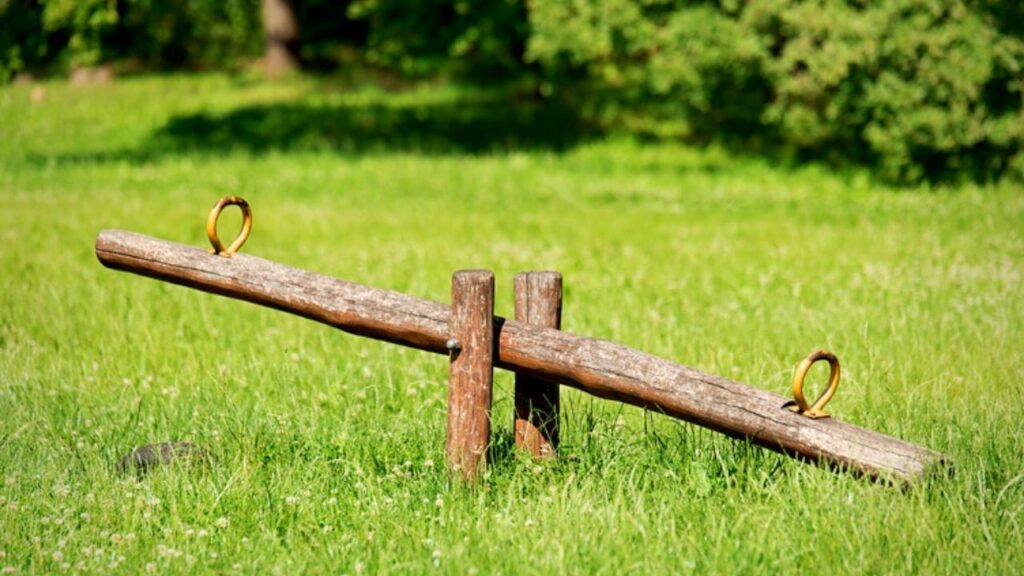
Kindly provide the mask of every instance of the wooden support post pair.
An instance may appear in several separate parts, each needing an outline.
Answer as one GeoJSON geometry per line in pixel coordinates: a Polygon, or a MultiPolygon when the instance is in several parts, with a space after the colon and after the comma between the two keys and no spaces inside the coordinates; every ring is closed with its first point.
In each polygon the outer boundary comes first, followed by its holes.
{"type": "MultiPolygon", "coordinates": [[[[483,270],[456,271],[452,280],[452,311],[447,345],[450,355],[447,442],[446,448],[449,466],[467,480],[472,480],[481,472],[486,463],[486,453],[489,442],[494,358],[496,350],[494,322],[494,273],[483,270]]],[[[517,446],[537,458],[554,456],[558,441],[559,385],[517,372],[515,386],[515,441],[517,446]]],[[[562,296],[562,276],[556,272],[529,272],[517,275],[515,282],[515,313],[517,321],[556,329],[560,328],[562,296]]]]}

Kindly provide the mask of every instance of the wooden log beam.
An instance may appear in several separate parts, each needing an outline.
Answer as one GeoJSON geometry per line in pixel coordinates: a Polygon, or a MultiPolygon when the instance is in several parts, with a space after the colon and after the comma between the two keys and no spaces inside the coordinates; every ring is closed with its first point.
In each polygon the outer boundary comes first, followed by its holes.
{"type": "MultiPolygon", "coordinates": [[[[871,477],[910,482],[923,477],[931,468],[949,468],[949,460],[938,452],[831,418],[812,420],[782,408],[787,398],[650,355],[617,343],[494,317],[497,366],[563,383],[602,398],[612,399],[673,416],[799,458],[818,462],[871,477]]],[[[96,242],[97,258],[106,266],[247,301],[306,317],[348,332],[447,355],[451,307],[396,292],[367,287],[242,254],[229,258],[212,255],[204,250],[125,231],[101,231],[96,242]]]]}

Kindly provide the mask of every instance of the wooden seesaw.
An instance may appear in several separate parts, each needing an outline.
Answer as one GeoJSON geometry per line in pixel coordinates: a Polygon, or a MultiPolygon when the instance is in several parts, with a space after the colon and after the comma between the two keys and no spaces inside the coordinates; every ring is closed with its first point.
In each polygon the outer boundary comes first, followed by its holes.
{"type": "Polygon", "coordinates": [[[238,252],[252,228],[251,210],[244,200],[231,196],[218,201],[207,220],[212,252],[121,230],[101,230],[95,244],[97,257],[104,266],[259,304],[315,320],[354,334],[450,356],[447,443],[448,465],[467,479],[474,479],[485,462],[491,423],[491,391],[494,366],[516,372],[516,443],[538,457],[555,453],[558,440],[558,385],[566,385],[599,397],[619,401],[682,419],[790,456],[877,479],[907,484],[917,481],[933,469],[952,470],[950,459],[935,451],[828,417],[822,410],[839,385],[839,361],[826,351],[815,352],[803,361],[792,384],[795,400],[710,374],[609,341],[575,335],[558,330],[561,311],[561,276],[553,272],[529,272],[516,277],[516,321],[494,316],[494,274],[487,270],[457,271],[452,278],[452,306],[312,273],[238,252]],[[815,403],[808,403],[803,396],[803,379],[811,365],[821,359],[831,364],[829,387],[815,403]],[[225,250],[215,231],[221,210],[230,204],[242,207],[244,225],[238,238],[225,250]]]}

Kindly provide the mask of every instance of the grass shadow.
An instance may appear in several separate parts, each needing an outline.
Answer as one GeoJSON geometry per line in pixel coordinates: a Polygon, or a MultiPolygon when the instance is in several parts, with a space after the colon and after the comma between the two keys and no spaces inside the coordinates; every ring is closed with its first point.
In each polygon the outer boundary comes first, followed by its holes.
{"type": "Polygon", "coordinates": [[[145,149],[155,152],[212,151],[244,151],[257,154],[275,151],[331,151],[349,154],[402,151],[430,154],[480,154],[527,150],[565,151],[583,140],[597,135],[597,130],[587,125],[575,110],[558,101],[523,100],[512,97],[494,97],[411,105],[290,103],[246,106],[221,114],[199,113],[174,117],[153,134],[145,149]]]}

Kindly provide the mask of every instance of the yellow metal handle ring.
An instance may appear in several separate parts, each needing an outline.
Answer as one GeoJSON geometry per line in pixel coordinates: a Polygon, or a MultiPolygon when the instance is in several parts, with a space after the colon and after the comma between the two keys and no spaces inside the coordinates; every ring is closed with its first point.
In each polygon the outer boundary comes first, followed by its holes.
{"type": "Polygon", "coordinates": [[[212,247],[212,253],[226,257],[230,257],[237,253],[246,241],[252,229],[252,212],[250,206],[243,198],[236,196],[227,196],[218,201],[210,212],[207,223],[207,234],[212,247]],[[236,205],[240,207],[243,217],[243,222],[241,230],[230,246],[225,249],[217,234],[217,223],[222,210],[229,205],[236,205]]]}
{"type": "Polygon", "coordinates": [[[792,391],[796,405],[791,405],[790,410],[814,419],[828,417],[827,413],[822,410],[836,393],[840,378],[840,364],[838,358],[833,354],[824,350],[814,351],[804,359],[796,370],[792,385],[792,391]],[[831,371],[827,388],[812,405],[808,405],[803,392],[804,381],[809,370],[814,363],[821,360],[828,361],[831,371]]]}

